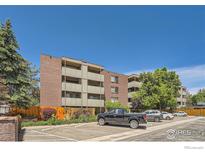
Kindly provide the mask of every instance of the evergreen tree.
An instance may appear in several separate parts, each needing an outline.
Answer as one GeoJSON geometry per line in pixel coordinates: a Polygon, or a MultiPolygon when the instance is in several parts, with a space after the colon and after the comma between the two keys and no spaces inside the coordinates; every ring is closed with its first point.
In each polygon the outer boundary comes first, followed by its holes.
{"type": "Polygon", "coordinates": [[[10,104],[13,105],[20,107],[27,107],[30,105],[32,97],[31,93],[34,86],[33,81],[35,79],[36,71],[32,67],[30,63],[22,57],[19,53],[19,46],[17,42],[16,38],[12,30],[12,28],[10,20],[7,20],[5,24],[1,24],[0,29],[0,75],[1,81],[0,79],[1,85],[3,85],[6,89],[8,91],[0,96],[1,100],[5,101],[10,104]]]}

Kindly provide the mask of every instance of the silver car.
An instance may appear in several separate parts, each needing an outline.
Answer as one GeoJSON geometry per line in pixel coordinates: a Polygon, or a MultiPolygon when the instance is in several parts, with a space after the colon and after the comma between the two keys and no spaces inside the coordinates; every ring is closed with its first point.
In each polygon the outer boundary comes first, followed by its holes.
{"type": "Polygon", "coordinates": [[[162,119],[163,119],[161,112],[158,110],[146,110],[145,112],[147,116],[147,121],[161,122],[159,121],[162,119]]]}
{"type": "Polygon", "coordinates": [[[186,117],[188,114],[186,112],[182,111],[179,111],[172,114],[175,116],[182,117],[186,117]]]}
{"type": "Polygon", "coordinates": [[[172,113],[166,112],[162,112],[163,119],[167,120],[171,120],[175,117],[174,116],[172,113]]]}

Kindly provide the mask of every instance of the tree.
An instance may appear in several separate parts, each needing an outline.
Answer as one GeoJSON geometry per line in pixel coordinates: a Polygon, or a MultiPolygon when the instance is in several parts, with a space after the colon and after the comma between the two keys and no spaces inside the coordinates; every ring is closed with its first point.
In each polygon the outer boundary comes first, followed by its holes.
{"type": "Polygon", "coordinates": [[[105,107],[108,111],[109,110],[117,108],[122,108],[128,111],[128,106],[123,105],[119,102],[115,102],[107,101],[105,103],[105,107]]]}
{"type": "Polygon", "coordinates": [[[153,72],[141,73],[139,78],[142,83],[142,85],[138,92],[134,93],[132,97],[132,99],[142,104],[143,108],[148,109],[154,108],[162,110],[168,107],[172,109],[176,107],[177,103],[176,99],[179,94],[179,89],[181,85],[181,83],[179,79],[179,76],[173,71],[168,71],[167,68],[161,68],[163,69],[158,69],[153,72]]]}
{"type": "Polygon", "coordinates": [[[205,89],[201,89],[203,90],[199,90],[198,93],[192,96],[192,102],[195,106],[198,102],[205,102],[205,89]]]}
{"type": "Polygon", "coordinates": [[[20,107],[28,107],[30,104],[32,99],[32,95],[31,93],[33,88],[35,84],[33,82],[35,79],[36,71],[34,67],[26,60],[19,54],[19,46],[17,42],[16,38],[12,30],[12,28],[10,20],[7,20],[5,24],[1,24],[0,29],[0,79],[1,85],[3,85],[7,91],[6,94],[4,94],[0,96],[2,100],[12,105],[14,105],[20,107]]]}

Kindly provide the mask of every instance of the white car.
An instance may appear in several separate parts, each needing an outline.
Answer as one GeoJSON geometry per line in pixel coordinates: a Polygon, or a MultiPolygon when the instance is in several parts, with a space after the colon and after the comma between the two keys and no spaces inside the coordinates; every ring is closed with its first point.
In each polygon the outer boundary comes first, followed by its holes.
{"type": "Polygon", "coordinates": [[[170,120],[172,120],[174,117],[174,115],[168,112],[162,112],[162,115],[163,119],[170,120]]]}
{"type": "Polygon", "coordinates": [[[185,117],[187,116],[187,113],[183,111],[180,111],[176,112],[173,114],[174,116],[185,117]]]}

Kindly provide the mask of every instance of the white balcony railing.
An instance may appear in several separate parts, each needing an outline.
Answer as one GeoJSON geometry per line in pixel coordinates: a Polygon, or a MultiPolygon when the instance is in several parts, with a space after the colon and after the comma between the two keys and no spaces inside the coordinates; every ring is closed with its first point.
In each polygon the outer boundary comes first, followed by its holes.
{"type": "Polygon", "coordinates": [[[177,100],[177,102],[187,102],[187,99],[186,98],[178,97],[177,100]]]}
{"type": "Polygon", "coordinates": [[[104,94],[104,87],[90,86],[86,87],[88,88],[87,92],[89,93],[100,94],[104,94]]]}
{"type": "Polygon", "coordinates": [[[62,67],[62,75],[73,77],[81,78],[82,77],[82,73],[81,70],[75,69],[64,67],[62,67]]]}
{"type": "Polygon", "coordinates": [[[65,106],[81,106],[82,104],[82,99],[80,98],[62,98],[62,105],[65,106]]]}
{"type": "Polygon", "coordinates": [[[132,98],[132,97],[135,92],[129,92],[128,94],[128,98],[132,98]]]}
{"type": "Polygon", "coordinates": [[[142,84],[141,82],[133,81],[128,83],[128,88],[135,87],[136,87],[140,88],[142,84]]]}
{"type": "Polygon", "coordinates": [[[82,90],[82,85],[81,84],[67,83],[62,83],[62,90],[67,91],[81,92],[82,90]]]}
{"type": "Polygon", "coordinates": [[[88,99],[88,101],[87,105],[91,107],[104,107],[104,100],[88,99]]]}
{"type": "Polygon", "coordinates": [[[87,78],[91,80],[99,81],[104,82],[104,75],[90,72],[87,72],[87,78]]]}

